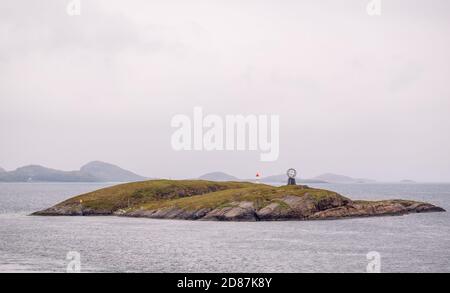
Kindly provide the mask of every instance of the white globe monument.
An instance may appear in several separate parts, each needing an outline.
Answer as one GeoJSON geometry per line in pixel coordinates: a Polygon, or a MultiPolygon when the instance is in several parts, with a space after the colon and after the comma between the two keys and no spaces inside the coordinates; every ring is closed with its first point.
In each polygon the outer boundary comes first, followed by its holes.
{"type": "Polygon", "coordinates": [[[296,185],[296,181],[295,178],[297,174],[297,172],[294,168],[290,168],[289,170],[288,168],[286,175],[287,173],[288,179],[288,185],[296,185]]]}

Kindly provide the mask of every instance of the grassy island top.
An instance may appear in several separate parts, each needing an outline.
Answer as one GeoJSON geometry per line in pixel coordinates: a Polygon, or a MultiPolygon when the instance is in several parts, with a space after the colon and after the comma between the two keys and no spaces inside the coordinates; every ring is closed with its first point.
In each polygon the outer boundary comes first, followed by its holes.
{"type": "Polygon", "coordinates": [[[436,212],[445,210],[431,204],[407,200],[363,201],[353,201],[335,192],[301,185],[276,187],[268,185],[245,182],[218,182],[199,180],[151,180],[117,185],[77,196],[42,211],[38,211],[33,215],[56,216],[118,215],[122,216],[167,219],[238,221],[308,220],[393,215],[401,215],[409,213],[436,212]]]}
{"type": "Polygon", "coordinates": [[[314,189],[299,185],[297,186],[284,186],[278,187],[262,184],[256,184],[248,182],[218,182],[199,180],[151,180],[139,182],[122,184],[98,190],[77,196],[58,204],[63,206],[72,205],[80,205],[80,200],[84,208],[114,212],[119,209],[156,209],[170,207],[174,207],[186,209],[217,208],[233,202],[242,201],[253,202],[259,207],[263,207],[272,201],[287,195],[300,196],[307,194],[319,199],[330,196],[341,196],[334,192],[318,189],[314,189]]]}

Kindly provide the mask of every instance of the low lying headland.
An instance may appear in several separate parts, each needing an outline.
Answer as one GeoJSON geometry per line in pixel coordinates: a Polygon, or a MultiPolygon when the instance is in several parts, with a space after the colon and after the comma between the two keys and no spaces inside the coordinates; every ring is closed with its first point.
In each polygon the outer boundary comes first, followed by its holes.
{"type": "Polygon", "coordinates": [[[269,185],[246,182],[218,182],[199,180],[149,180],[138,182],[122,184],[98,190],[71,198],[47,209],[33,213],[32,215],[51,216],[83,216],[110,215],[167,219],[238,221],[314,220],[321,219],[340,219],[344,218],[382,216],[402,215],[410,213],[441,212],[446,210],[428,203],[400,199],[377,201],[370,201],[352,200],[335,192],[321,189],[317,189],[302,185],[296,185],[276,187],[269,185]]]}

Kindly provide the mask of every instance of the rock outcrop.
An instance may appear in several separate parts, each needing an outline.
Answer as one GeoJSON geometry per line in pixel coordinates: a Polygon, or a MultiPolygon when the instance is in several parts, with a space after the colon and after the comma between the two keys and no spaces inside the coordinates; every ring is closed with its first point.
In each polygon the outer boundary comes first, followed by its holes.
{"type": "Polygon", "coordinates": [[[355,201],[331,191],[311,188],[304,186],[290,186],[274,187],[269,185],[237,182],[216,182],[197,180],[189,181],[152,180],[141,182],[124,184],[103,189],[75,197],[42,211],[34,213],[34,215],[110,215],[164,219],[206,220],[225,221],[266,221],[340,219],[344,218],[398,215],[402,215],[410,213],[441,212],[446,210],[431,204],[406,200],[364,201],[355,201]]]}

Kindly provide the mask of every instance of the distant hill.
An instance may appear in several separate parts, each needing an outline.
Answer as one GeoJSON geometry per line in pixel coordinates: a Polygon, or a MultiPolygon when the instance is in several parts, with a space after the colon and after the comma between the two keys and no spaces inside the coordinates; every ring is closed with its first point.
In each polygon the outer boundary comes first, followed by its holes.
{"type": "MultiPolygon", "coordinates": [[[[198,178],[202,180],[217,181],[221,182],[226,181],[240,181],[251,182],[255,181],[255,178],[245,179],[241,179],[223,172],[212,172],[203,175],[198,178]]],[[[286,174],[282,174],[278,175],[274,175],[260,178],[260,182],[269,183],[286,183],[288,178],[286,174]]],[[[317,179],[301,179],[297,178],[296,182],[301,184],[301,183],[305,184],[312,183],[329,183],[325,181],[317,179]]]]}
{"type": "Polygon", "coordinates": [[[7,172],[2,168],[0,166],[0,173],[2,173],[7,172]]]}
{"type": "Polygon", "coordinates": [[[287,176],[286,174],[282,174],[280,175],[275,175],[263,177],[259,180],[262,182],[267,182],[276,183],[283,182],[287,181],[287,176]]]}
{"type": "Polygon", "coordinates": [[[216,181],[239,181],[239,179],[238,178],[223,172],[212,172],[203,175],[198,178],[199,179],[203,180],[216,181]]]}
{"type": "Polygon", "coordinates": [[[28,165],[9,172],[0,172],[0,182],[128,182],[145,180],[145,177],[133,173],[111,164],[100,162],[91,162],[82,167],[80,170],[72,171],[64,171],[52,169],[37,165],[28,165]]]}
{"type": "Polygon", "coordinates": [[[100,181],[124,182],[139,181],[147,179],[142,176],[136,174],[130,171],[128,171],[119,167],[108,163],[97,161],[93,161],[81,167],[80,171],[85,174],[89,174],[93,176],[100,181]]]}
{"type": "Polygon", "coordinates": [[[325,182],[332,183],[371,183],[376,181],[374,180],[362,178],[353,178],[348,176],[335,174],[331,173],[327,173],[320,175],[313,178],[313,179],[327,181],[325,182]]]}
{"type": "Polygon", "coordinates": [[[21,167],[13,171],[0,173],[0,181],[13,182],[43,181],[68,182],[92,182],[97,180],[92,175],[88,174],[84,174],[79,171],[63,171],[52,169],[37,165],[29,165],[27,166],[21,167]]]}
{"type": "MultiPolygon", "coordinates": [[[[285,174],[281,174],[279,175],[275,175],[264,177],[261,180],[261,182],[272,183],[286,183],[288,179],[287,175],[285,174]]],[[[316,179],[305,179],[297,178],[296,181],[298,183],[327,183],[327,182],[322,180],[316,179]]]]}

